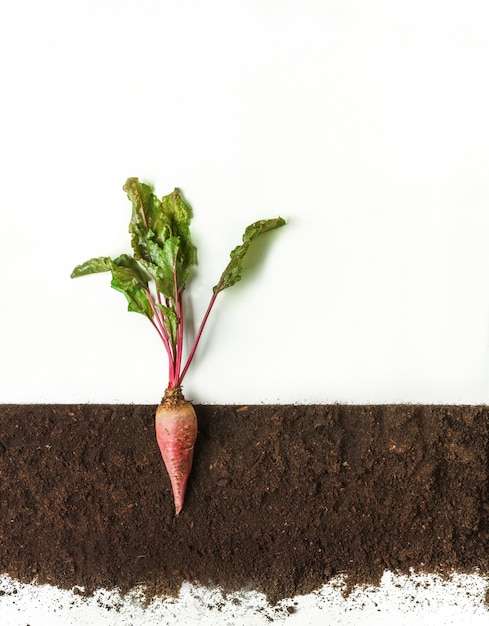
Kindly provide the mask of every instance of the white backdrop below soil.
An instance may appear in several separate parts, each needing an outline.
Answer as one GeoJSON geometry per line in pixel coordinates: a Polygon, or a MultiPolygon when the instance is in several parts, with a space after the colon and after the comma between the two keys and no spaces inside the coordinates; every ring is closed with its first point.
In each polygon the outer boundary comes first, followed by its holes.
{"type": "Polygon", "coordinates": [[[21,585],[5,577],[0,578],[0,606],[3,626],[93,626],[169,626],[177,623],[216,626],[235,624],[242,626],[265,626],[271,624],[291,626],[355,626],[360,623],[366,626],[458,626],[462,623],[468,623],[472,626],[486,625],[488,612],[485,602],[487,581],[476,575],[455,575],[451,581],[443,581],[435,576],[415,575],[408,577],[385,573],[380,587],[354,590],[346,599],[343,595],[344,585],[341,579],[336,579],[313,594],[283,601],[273,608],[267,603],[265,597],[254,592],[238,592],[226,598],[218,590],[184,585],[178,598],[157,601],[146,607],[137,594],[123,599],[117,593],[100,590],[91,599],[49,587],[37,587],[33,585],[21,585]]]}

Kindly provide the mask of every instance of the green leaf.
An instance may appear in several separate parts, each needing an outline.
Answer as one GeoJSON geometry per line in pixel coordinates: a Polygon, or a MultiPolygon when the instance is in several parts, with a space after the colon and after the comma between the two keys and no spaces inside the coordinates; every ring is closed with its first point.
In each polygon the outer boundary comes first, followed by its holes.
{"type": "Polygon", "coordinates": [[[108,257],[96,257],[98,258],[93,258],[75,267],[71,275],[71,279],[72,278],[78,277],[94,273],[98,273],[108,271],[110,271],[112,266],[112,260],[108,257]]]}
{"type": "Polygon", "coordinates": [[[165,220],[165,224],[168,228],[172,237],[178,237],[180,245],[180,253],[182,261],[182,266],[186,268],[197,263],[196,248],[191,240],[190,229],[190,224],[193,214],[191,206],[184,200],[179,189],[177,187],[172,193],[162,198],[161,205],[165,220]]]}
{"type": "Polygon", "coordinates": [[[128,280],[130,280],[135,287],[144,289],[148,288],[149,277],[139,263],[132,257],[126,254],[122,254],[111,262],[112,264],[111,268],[113,272],[117,267],[117,271],[125,272],[128,280]]]}
{"type": "Polygon", "coordinates": [[[136,178],[129,178],[124,187],[133,207],[129,230],[132,236],[131,241],[135,258],[148,264],[157,265],[163,263],[163,272],[166,278],[160,277],[161,282],[167,282],[168,277],[169,253],[173,254],[171,269],[178,268],[177,283],[179,289],[183,289],[188,273],[189,266],[196,263],[196,249],[191,240],[190,233],[190,223],[192,216],[192,210],[189,204],[184,201],[179,189],[175,189],[171,194],[163,197],[161,201],[155,196],[151,187],[141,182],[136,178]],[[173,241],[168,247],[168,240],[173,241]]]}
{"type": "Polygon", "coordinates": [[[231,260],[221,276],[220,280],[213,288],[214,293],[218,293],[223,290],[232,286],[241,279],[242,268],[242,264],[252,242],[260,235],[282,226],[286,223],[282,217],[257,221],[247,227],[242,237],[243,243],[232,250],[230,254],[231,260]]]}
{"type": "Polygon", "coordinates": [[[164,316],[163,321],[166,331],[170,340],[170,344],[174,347],[177,343],[177,337],[179,322],[179,320],[173,308],[168,307],[158,303],[157,302],[156,307],[163,312],[164,316]]]}
{"type": "Polygon", "coordinates": [[[161,204],[157,197],[153,194],[153,190],[149,185],[142,183],[136,178],[130,178],[126,182],[123,188],[132,204],[132,213],[129,228],[131,235],[131,243],[134,253],[134,257],[138,260],[143,259],[147,261],[151,261],[147,248],[147,242],[148,238],[155,237],[155,233],[159,232],[164,240],[167,235],[164,231],[164,224],[162,224],[162,217],[161,204]]]}
{"type": "Polygon", "coordinates": [[[174,299],[175,285],[174,273],[177,271],[177,285],[181,284],[178,278],[183,278],[178,275],[181,271],[178,261],[179,242],[177,238],[173,237],[166,240],[161,248],[157,243],[148,240],[148,249],[151,259],[151,263],[142,262],[154,278],[158,291],[168,298],[174,299]]]}
{"type": "Polygon", "coordinates": [[[113,260],[109,257],[99,257],[91,259],[82,264],[75,267],[71,275],[72,278],[95,273],[110,271],[112,275],[111,287],[124,294],[128,302],[128,311],[137,312],[152,318],[154,314],[147,295],[148,287],[148,278],[143,269],[133,257],[124,254],[113,260]]]}
{"type": "Polygon", "coordinates": [[[135,259],[127,255],[122,255],[114,260],[111,267],[112,277],[111,286],[116,290],[124,294],[128,302],[128,310],[142,314],[152,319],[154,314],[148,296],[148,278],[135,259]]]}

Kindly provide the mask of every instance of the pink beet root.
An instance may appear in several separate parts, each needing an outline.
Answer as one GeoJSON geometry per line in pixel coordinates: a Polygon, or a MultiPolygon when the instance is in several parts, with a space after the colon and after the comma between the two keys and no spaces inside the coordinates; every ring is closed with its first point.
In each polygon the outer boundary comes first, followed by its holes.
{"type": "Polygon", "coordinates": [[[194,446],[197,435],[197,420],[194,408],[191,403],[185,400],[179,387],[167,390],[161,404],[157,408],[155,418],[155,426],[157,442],[164,462],[171,481],[176,515],[178,516],[184,504],[186,486],[192,465],[194,446]]]}

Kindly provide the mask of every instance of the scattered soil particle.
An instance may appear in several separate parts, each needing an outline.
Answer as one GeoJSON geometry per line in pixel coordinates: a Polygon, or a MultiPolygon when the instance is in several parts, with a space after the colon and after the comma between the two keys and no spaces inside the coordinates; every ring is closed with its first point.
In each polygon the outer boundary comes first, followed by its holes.
{"type": "Polygon", "coordinates": [[[413,571],[443,574],[473,572],[489,574],[488,424],[489,406],[384,405],[324,405],[196,406],[199,433],[184,511],[175,519],[169,481],[155,441],[153,417],[155,405],[0,405],[0,571],[24,582],[50,583],[62,588],[84,587],[87,594],[102,586],[126,592],[139,585],[146,586],[148,594],[177,594],[183,581],[221,586],[225,591],[252,589],[264,592],[272,603],[313,591],[337,574],[346,574],[350,585],[378,583],[385,569],[402,573],[413,571]]]}

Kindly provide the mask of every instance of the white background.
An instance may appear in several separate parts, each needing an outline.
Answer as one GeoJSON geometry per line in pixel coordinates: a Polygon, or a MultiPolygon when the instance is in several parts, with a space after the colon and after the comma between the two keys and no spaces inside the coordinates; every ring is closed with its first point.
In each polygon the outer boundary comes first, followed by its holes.
{"type": "Polygon", "coordinates": [[[82,2],[4,0],[0,7],[2,230],[0,285],[1,402],[158,402],[166,383],[166,356],[154,330],[144,317],[126,311],[125,297],[111,289],[109,274],[69,280],[72,267],[90,257],[130,252],[128,225],[131,207],[121,187],[131,175],[154,185],[159,196],[181,187],[194,209],[193,234],[199,249],[199,269],[188,290],[196,325],[214,286],[245,226],[256,219],[283,215],[289,225],[270,236],[264,261],[235,288],[221,294],[184,387],[187,396],[200,403],[288,402],[487,402],[489,398],[489,52],[489,3],[482,1],[245,0],[241,1],[89,0],[82,2]]]}
{"type": "Polygon", "coordinates": [[[269,237],[265,257],[239,285],[221,295],[185,384],[187,398],[206,403],[407,402],[487,403],[489,395],[489,3],[482,0],[236,0],[136,0],[44,0],[3,0],[0,6],[1,97],[0,102],[1,227],[0,264],[0,402],[158,402],[166,383],[165,354],[154,331],[144,317],[127,313],[124,296],[110,289],[108,274],[69,280],[73,266],[91,257],[129,252],[129,204],[121,188],[132,175],[154,185],[160,196],[180,186],[194,209],[193,234],[199,250],[199,269],[189,288],[189,306],[196,326],[218,278],[247,224],[257,219],[282,215],[289,224],[269,237]]]}

